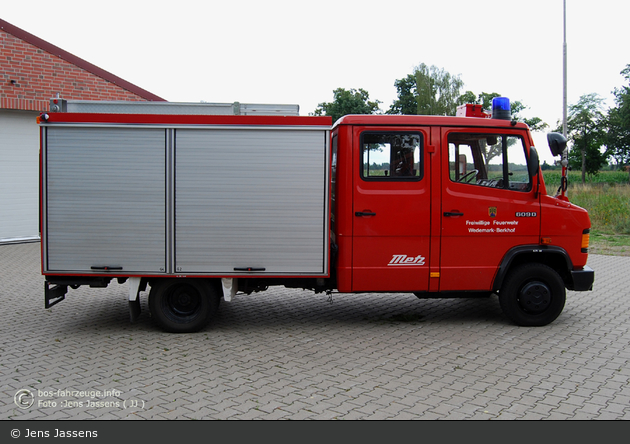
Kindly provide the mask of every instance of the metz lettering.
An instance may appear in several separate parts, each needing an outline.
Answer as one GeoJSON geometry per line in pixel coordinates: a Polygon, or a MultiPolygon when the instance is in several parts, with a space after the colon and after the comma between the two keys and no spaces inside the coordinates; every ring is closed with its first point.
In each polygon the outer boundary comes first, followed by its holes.
{"type": "Polygon", "coordinates": [[[425,265],[425,257],[419,255],[416,257],[404,255],[394,255],[388,265],[389,266],[420,266],[425,265]]]}

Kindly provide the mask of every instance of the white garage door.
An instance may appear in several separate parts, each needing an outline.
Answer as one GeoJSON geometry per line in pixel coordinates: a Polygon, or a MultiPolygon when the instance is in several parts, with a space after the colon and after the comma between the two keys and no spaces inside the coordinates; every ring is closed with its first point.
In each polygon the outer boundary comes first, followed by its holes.
{"type": "Polygon", "coordinates": [[[39,130],[36,120],[38,113],[8,110],[0,110],[0,243],[34,240],[39,239],[39,130]]]}

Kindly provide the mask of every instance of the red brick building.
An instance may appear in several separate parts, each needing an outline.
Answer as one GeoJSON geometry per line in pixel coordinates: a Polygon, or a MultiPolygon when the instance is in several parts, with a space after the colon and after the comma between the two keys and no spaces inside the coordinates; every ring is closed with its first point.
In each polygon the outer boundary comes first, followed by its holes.
{"type": "Polygon", "coordinates": [[[141,101],[165,101],[159,97],[0,19],[0,243],[39,239],[39,206],[38,174],[39,132],[35,120],[40,111],[49,111],[49,99],[58,95],[66,99],[75,100],[141,101]]]}

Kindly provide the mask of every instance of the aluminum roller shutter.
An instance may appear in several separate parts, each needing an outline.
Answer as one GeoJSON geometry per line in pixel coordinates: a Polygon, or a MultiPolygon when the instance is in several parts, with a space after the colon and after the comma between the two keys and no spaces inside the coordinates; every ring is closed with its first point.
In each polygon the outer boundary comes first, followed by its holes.
{"type": "Polygon", "coordinates": [[[50,127],[47,131],[46,170],[46,191],[47,201],[46,214],[47,266],[49,271],[89,272],[93,266],[113,266],[122,267],[123,272],[165,272],[165,157],[165,129],[93,128],[50,127]]]}
{"type": "Polygon", "coordinates": [[[259,269],[258,274],[320,274],[325,272],[327,238],[326,131],[279,129],[222,129],[198,130],[178,129],[176,133],[176,173],[175,204],[176,212],[176,272],[234,274],[236,268],[251,267],[259,269]]]}

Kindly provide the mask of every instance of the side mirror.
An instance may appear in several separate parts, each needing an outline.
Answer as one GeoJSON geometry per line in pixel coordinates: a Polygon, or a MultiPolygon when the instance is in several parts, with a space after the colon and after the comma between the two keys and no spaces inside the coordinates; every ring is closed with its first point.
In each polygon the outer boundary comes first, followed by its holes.
{"type": "Polygon", "coordinates": [[[567,143],[567,139],[563,135],[559,133],[551,132],[553,133],[548,133],[547,137],[548,141],[549,147],[553,156],[561,156],[566,148],[567,143]]]}
{"type": "Polygon", "coordinates": [[[531,146],[533,147],[530,147],[530,152],[528,166],[528,170],[530,177],[534,177],[538,174],[539,168],[539,156],[535,147],[531,146]]]}

